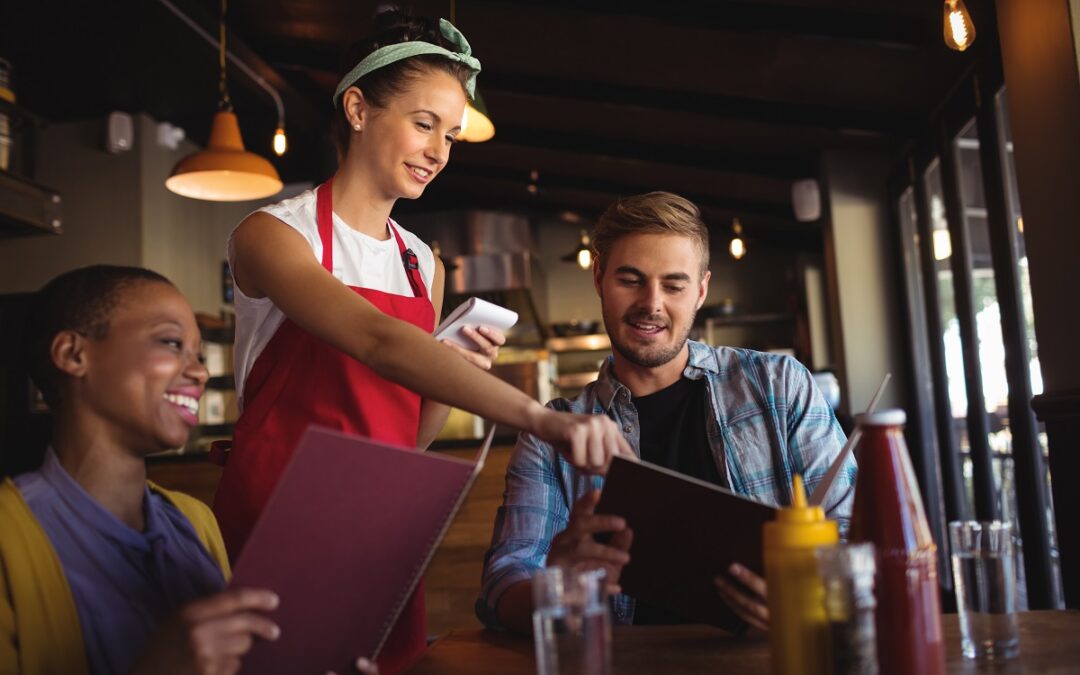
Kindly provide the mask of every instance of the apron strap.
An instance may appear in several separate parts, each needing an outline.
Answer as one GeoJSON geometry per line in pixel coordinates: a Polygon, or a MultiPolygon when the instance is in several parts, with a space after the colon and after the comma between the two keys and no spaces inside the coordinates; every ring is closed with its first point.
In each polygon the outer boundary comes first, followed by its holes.
{"type": "MultiPolygon", "coordinates": [[[[317,222],[319,235],[322,246],[322,266],[333,275],[333,226],[332,177],[317,188],[317,222]]],[[[406,246],[403,239],[395,226],[388,220],[387,225],[396,240],[406,274],[415,296],[427,298],[427,290],[419,270],[419,263],[416,254],[406,246]]]]}
{"type": "Polygon", "coordinates": [[[317,188],[317,220],[318,230],[322,247],[322,266],[333,275],[333,217],[332,194],[332,177],[317,188]]]}
{"type": "Polygon", "coordinates": [[[388,220],[388,226],[393,233],[397,242],[403,265],[410,284],[416,297],[427,298],[427,291],[419,270],[419,265],[418,258],[412,250],[406,246],[396,227],[388,220]]]}

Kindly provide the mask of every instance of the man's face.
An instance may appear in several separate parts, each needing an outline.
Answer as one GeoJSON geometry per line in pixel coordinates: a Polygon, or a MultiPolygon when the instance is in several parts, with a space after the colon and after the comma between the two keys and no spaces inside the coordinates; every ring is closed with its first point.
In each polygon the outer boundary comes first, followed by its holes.
{"type": "Polygon", "coordinates": [[[624,358],[637,366],[653,368],[666,364],[683,353],[696,312],[705,301],[710,272],[701,273],[701,256],[690,238],[672,234],[638,234],[620,238],[610,250],[603,270],[594,266],[594,282],[601,300],[604,323],[614,349],[624,358]]]}

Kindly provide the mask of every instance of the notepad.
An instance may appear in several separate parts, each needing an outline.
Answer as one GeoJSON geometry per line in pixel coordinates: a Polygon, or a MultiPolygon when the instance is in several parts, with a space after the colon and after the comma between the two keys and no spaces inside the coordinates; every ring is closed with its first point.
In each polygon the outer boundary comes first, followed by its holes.
{"type": "Polygon", "coordinates": [[[283,631],[275,642],[258,641],[242,661],[244,673],[352,672],[357,656],[376,657],[485,461],[493,436],[494,426],[488,434],[474,462],[392,446],[322,428],[308,428],[237,561],[230,587],[269,588],[278,594],[282,603],[271,615],[283,631]]]}
{"type": "Polygon", "coordinates": [[[731,630],[742,629],[743,623],[720,598],[713,582],[714,577],[725,573],[732,562],[737,562],[764,577],[762,542],[762,526],[775,518],[776,509],[707,482],[652,464],[615,457],[607,474],[596,513],[621,515],[633,531],[629,562],[623,570],[619,582],[624,592],[672,614],[689,623],[707,623],[731,630]]]}
{"type": "Polygon", "coordinates": [[[444,339],[455,343],[462,347],[476,351],[478,347],[474,341],[461,331],[465,327],[491,326],[505,332],[515,325],[518,319],[518,313],[479,298],[474,297],[456,307],[439,326],[433,334],[436,339],[444,339]]]}

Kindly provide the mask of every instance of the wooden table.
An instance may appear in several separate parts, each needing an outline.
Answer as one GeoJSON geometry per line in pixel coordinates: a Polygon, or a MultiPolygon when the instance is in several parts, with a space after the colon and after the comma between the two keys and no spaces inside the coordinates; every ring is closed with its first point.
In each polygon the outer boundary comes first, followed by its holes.
{"type": "MultiPolygon", "coordinates": [[[[714,673],[722,675],[771,675],[767,638],[736,638],[714,628],[703,626],[626,626],[613,629],[613,675],[633,675],[651,673],[714,673]]],[[[957,615],[943,616],[947,654],[947,673],[987,672],[1030,675],[1080,673],[1080,610],[1020,612],[1021,657],[1000,665],[986,666],[961,658],[957,615]]],[[[535,673],[533,646],[529,639],[485,630],[451,631],[432,645],[417,664],[408,671],[409,675],[507,675],[535,673]]]]}

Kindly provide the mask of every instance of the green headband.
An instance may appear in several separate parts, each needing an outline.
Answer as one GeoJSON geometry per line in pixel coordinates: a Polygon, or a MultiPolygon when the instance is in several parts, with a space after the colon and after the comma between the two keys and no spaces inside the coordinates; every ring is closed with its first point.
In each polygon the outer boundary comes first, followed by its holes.
{"type": "Polygon", "coordinates": [[[465,87],[470,99],[474,99],[476,78],[481,69],[480,61],[472,56],[471,48],[464,35],[447,20],[440,18],[439,25],[441,34],[455,47],[456,51],[451,51],[440,46],[424,41],[409,41],[385,46],[378,49],[367,56],[342,78],[333,96],[333,103],[336,108],[345,91],[366,74],[395,62],[415,56],[429,54],[442,56],[465,65],[471,72],[466,82],[465,87]]]}

